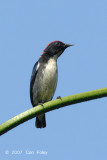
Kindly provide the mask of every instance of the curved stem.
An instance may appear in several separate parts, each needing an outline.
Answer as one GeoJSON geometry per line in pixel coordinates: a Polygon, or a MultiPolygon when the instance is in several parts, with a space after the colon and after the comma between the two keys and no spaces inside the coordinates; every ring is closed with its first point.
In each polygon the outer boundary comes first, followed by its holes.
{"type": "Polygon", "coordinates": [[[51,101],[44,103],[42,107],[42,105],[39,105],[24,112],[16,116],[0,125],[0,135],[4,134],[5,133],[15,127],[26,121],[35,117],[36,116],[40,115],[40,114],[48,112],[62,107],[78,103],[91,100],[100,98],[105,97],[107,96],[107,88],[101,88],[103,89],[99,89],[91,91],[81,93],[65,97],[51,101]]]}

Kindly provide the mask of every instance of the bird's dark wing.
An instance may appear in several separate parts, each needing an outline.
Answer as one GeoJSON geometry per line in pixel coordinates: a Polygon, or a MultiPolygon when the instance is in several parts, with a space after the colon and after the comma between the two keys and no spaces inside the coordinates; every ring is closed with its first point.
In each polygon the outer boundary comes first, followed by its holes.
{"type": "Polygon", "coordinates": [[[33,87],[37,73],[38,69],[38,61],[37,61],[34,66],[33,69],[30,82],[30,97],[32,105],[35,106],[33,100],[33,87]]]}

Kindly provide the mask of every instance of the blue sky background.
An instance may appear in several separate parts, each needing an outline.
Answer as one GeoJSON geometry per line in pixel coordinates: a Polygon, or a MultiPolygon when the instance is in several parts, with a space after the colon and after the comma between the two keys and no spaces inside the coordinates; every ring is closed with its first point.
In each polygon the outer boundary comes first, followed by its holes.
{"type": "MultiPolygon", "coordinates": [[[[52,1],[48,0],[43,1],[31,0],[32,1],[24,0],[6,0],[4,1],[0,1],[0,98],[0,124],[32,107],[30,102],[29,91],[30,77],[34,63],[37,61],[46,45],[52,41],[59,40],[68,43],[73,43],[76,45],[67,49],[58,61],[59,76],[57,89],[55,93],[54,99],[58,96],[65,96],[92,90],[107,87],[107,54],[106,50],[107,22],[106,12],[107,0],[92,0],[88,1],[84,0],[56,0],[52,1]]],[[[8,159],[9,160],[13,159],[17,160],[22,159],[52,160],[59,159],[64,160],[68,159],[77,160],[107,160],[107,98],[100,99],[73,105],[50,112],[46,114],[47,122],[47,127],[44,129],[36,129],[34,124],[35,122],[35,118],[13,129],[0,137],[0,159],[4,160],[8,159]],[[36,154],[37,150],[42,151],[47,151],[47,155],[36,154]],[[29,155],[25,153],[27,151],[34,151],[34,154],[29,155]],[[17,151],[22,151],[21,155],[15,154],[11,154],[17,151]]]]}

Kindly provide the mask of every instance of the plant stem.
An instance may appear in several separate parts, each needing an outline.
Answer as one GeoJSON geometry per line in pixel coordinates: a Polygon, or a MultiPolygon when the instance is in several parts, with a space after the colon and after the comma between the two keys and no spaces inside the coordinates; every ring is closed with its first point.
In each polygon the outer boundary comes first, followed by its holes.
{"type": "Polygon", "coordinates": [[[40,115],[40,114],[48,112],[63,107],[74,104],[82,102],[91,100],[100,98],[105,97],[107,96],[107,88],[101,88],[103,89],[99,89],[90,91],[77,94],[69,96],[64,97],[62,98],[47,102],[42,105],[39,105],[24,112],[16,116],[0,125],[0,135],[4,134],[5,133],[15,127],[26,121],[35,117],[36,116],[40,115]]]}

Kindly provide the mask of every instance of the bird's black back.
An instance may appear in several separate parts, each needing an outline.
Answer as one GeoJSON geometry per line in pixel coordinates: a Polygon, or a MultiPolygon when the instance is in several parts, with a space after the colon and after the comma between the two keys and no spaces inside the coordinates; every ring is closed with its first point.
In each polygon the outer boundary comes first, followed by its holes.
{"type": "Polygon", "coordinates": [[[33,101],[33,92],[32,94],[33,87],[37,73],[37,69],[38,61],[37,61],[34,66],[32,72],[30,83],[30,97],[32,105],[35,106],[34,102],[33,101]]]}

